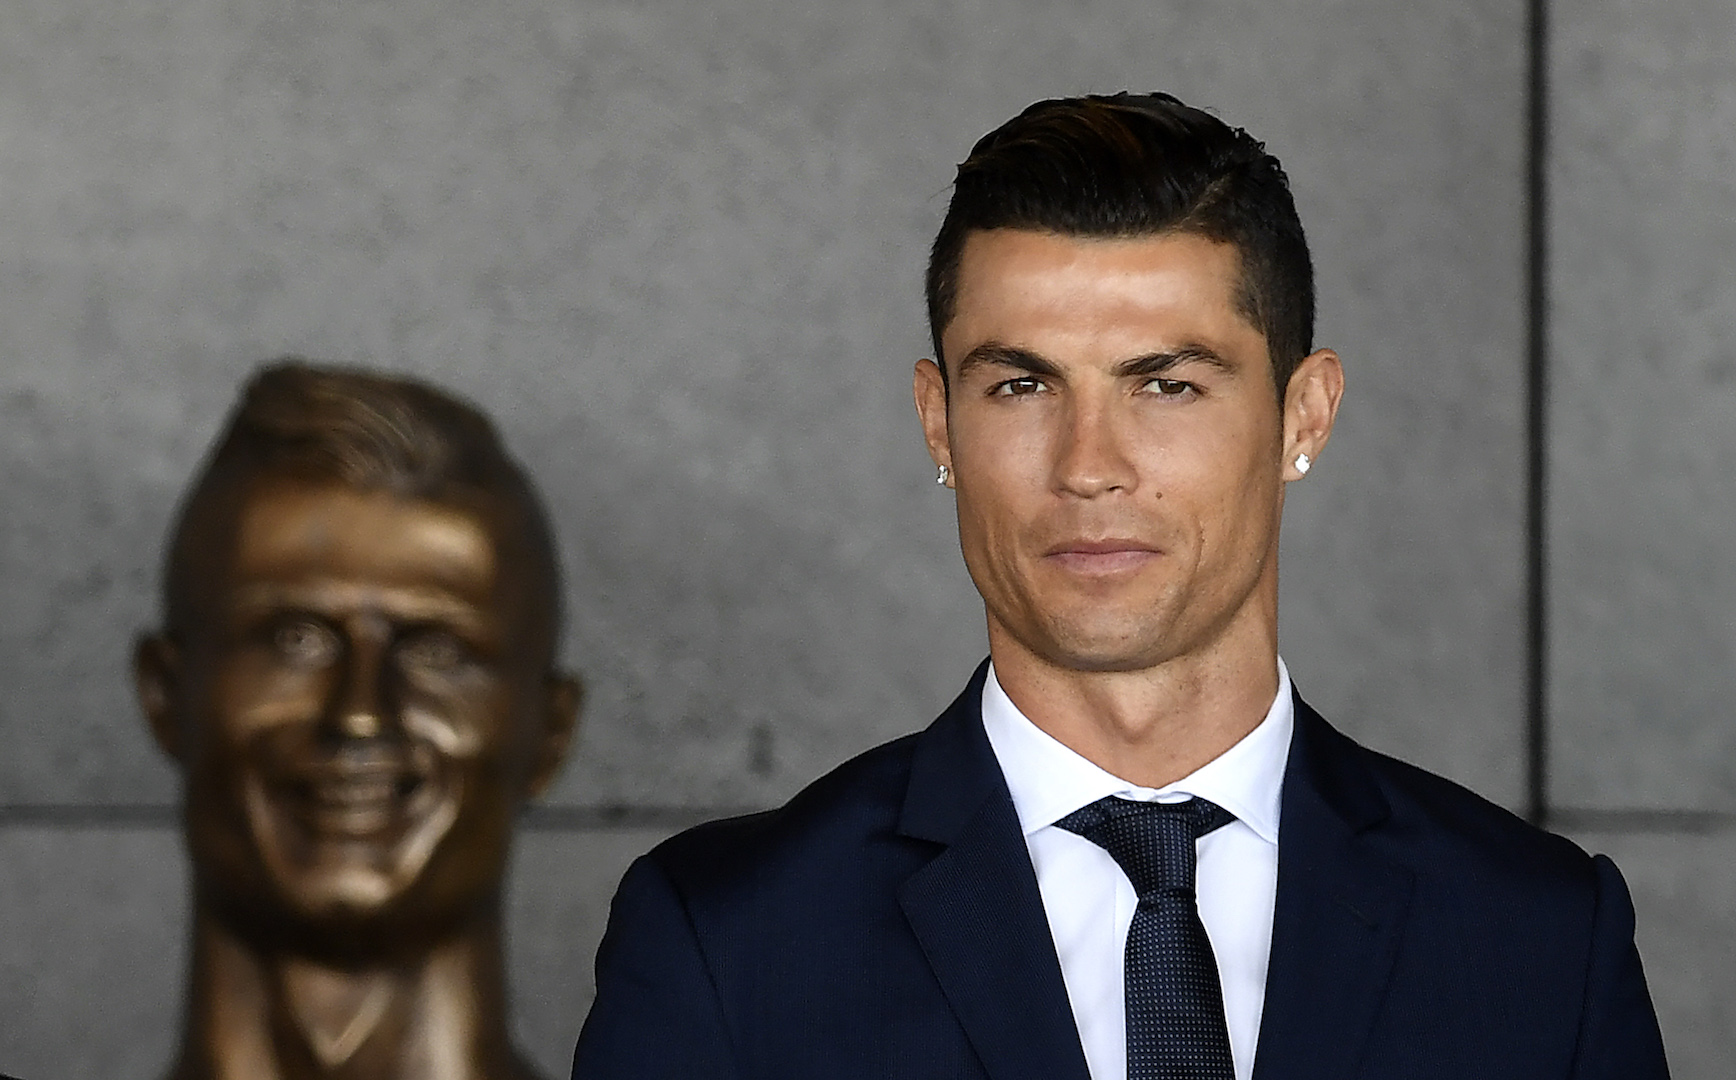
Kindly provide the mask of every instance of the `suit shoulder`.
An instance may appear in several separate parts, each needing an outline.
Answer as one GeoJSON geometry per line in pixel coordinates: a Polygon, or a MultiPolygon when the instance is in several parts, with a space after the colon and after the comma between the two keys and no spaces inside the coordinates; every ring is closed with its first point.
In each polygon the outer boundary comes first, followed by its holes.
{"type": "Polygon", "coordinates": [[[814,781],[778,809],[710,821],[686,830],[658,845],[649,855],[685,894],[754,877],[762,878],[777,867],[807,861],[846,856],[894,833],[907,786],[917,734],[911,734],[870,749],[814,781]]]}
{"type": "Polygon", "coordinates": [[[1528,889],[1552,885],[1578,894],[1594,886],[1596,873],[1591,856],[1572,841],[1531,824],[1509,810],[1451,780],[1379,752],[1359,747],[1393,813],[1386,830],[1420,852],[1446,859],[1445,864],[1493,885],[1502,881],[1528,889]]]}

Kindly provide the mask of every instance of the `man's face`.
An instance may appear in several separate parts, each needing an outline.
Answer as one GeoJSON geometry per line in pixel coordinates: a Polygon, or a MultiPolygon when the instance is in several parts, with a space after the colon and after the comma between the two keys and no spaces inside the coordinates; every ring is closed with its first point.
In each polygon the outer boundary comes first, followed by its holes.
{"type": "MultiPolygon", "coordinates": [[[[1241,263],[1234,247],[1189,234],[1102,240],[1018,230],[972,233],[963,248],[954,317],[941,338],[951,380],[948,396],[932,363],[917,366],[917,397],[932,455],[952,470],[964,560],[986,604],[992,641],[1021,648],[1054,665],[1082,671],[1138,671],[1205,650],[1233,627],[1275,615],[1277,546],[1284,479],[1296,476],[1285,452],[1301,444],[1273,383],[1266,339],[1236,308],[1241,263]]],[[[1303,367],[1329,362],[1335,376],[1337,358],[1318,352],[1303,367]]]]}
{"type": "Polygon", "coordinates": [[[209,573],[196,587],[199,624],[177,641],[148,640],[140,649],[141,694],[161,739],[184,767],[189,844],[202,890],[237,917],[284,928],[331,925],[413,935],[452,922],[497,894],[515,808],[554,771],[577,704],[574,685],[547,675],[549,629],[534,610],[521,559],[502,558],[490,520],[479,511],[334,485],[268,478],[241,485],[207,556],[209,573]]]}

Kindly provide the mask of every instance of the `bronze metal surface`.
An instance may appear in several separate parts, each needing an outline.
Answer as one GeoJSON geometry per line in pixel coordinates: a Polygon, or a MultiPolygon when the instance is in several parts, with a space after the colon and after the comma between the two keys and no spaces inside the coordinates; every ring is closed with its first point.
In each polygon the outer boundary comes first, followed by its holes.
{"type": "Polygon", "coordinates": [[[192,949],[182,1037],[171,1080],[515,1080],[536,1075],[509,1039],[501,939],[501,890],[516,812],[559,770],[579,707],[579,683],[554,669],[559,584],[548,531],[533,492],[479,413],[419,383],[289,362],[258,376],[186,503],[171,546],[165,627],[141,638],[135,658],[139,698],[157,739],[183,775],[183,824],[193,872],[192,949]]]}

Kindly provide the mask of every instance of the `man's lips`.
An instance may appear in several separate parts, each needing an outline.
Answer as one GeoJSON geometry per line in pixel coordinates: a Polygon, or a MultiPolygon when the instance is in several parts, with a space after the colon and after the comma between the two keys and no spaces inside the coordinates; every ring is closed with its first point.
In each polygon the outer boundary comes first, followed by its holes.
{"type": "Polygon", "coordinates": [[[1160,556],[1162,551],[1148,543],[1134,539],[1110,538],[1106,539],[1072,539],[1051,546],[1045,553],[1046,559],[1071,572],[1086,574],[1110,574],[1138,569],[1160,556]]]}

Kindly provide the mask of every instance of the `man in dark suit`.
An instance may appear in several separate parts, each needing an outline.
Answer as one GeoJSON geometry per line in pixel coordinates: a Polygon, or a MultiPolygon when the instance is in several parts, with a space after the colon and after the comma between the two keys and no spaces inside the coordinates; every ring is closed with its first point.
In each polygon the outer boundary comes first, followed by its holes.
{"type": "Polygon", "coordinates": [[[927,295],[936,356],[915,369],[916,402],[940,482],[955,490],[963,555],[985,603],[991,658],[933,726],[852,760],[773,812],[700,826],[638,860],[621,883],[597,962],[597,998],[577,1044],[574,1078],[992,1077],[996,1080],[1277,1080],[1336,1077],[1513,1080],[1665,1077],[1663,1049],[1633,940],[1633,909],[1617,869],[1442,779],[1356,746],[1297,697],[1277,652],[1277,543],[1285,486],[1303,479],[1329,439],[1343,385],[1338,356],[1314,345],[1310,255],[1281,168],[1258,141],[1163,94],[1042,101],[979,142],[961,169],[930,262],[927,295]]]}

